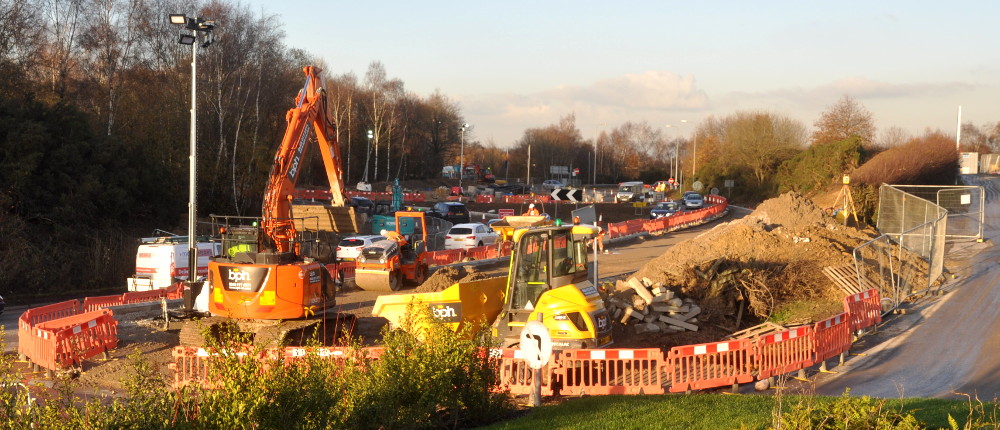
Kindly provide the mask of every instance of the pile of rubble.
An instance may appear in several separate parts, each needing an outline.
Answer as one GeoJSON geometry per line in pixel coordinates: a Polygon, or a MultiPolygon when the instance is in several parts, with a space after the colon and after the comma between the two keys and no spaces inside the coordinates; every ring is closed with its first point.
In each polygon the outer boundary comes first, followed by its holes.
{"type": "Polygon", "coordinates": [[[647,278],[630,278],[626,281],[617,281],[614,291],[607,294],[604,299],[605,305],[613,319],[624,325],[631,325],[637,334],[668,332],[697,331],[699,329],[697,316],[701,313],[701,308],[690,299],[681,299],[676,293],[660,283],[654,282],[647,278]]]}

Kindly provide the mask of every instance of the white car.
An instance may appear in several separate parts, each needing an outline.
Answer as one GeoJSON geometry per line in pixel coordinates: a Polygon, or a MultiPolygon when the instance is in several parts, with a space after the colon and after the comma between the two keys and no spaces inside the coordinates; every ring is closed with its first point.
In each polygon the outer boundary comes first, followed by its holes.
{"type": "Polygon", "coordinates": [[[363,248],[375,242],[387,239],[380,235],[362,235],[343,238],[336,248],[336,261],[340,262],[349,261],[355,261],[360,254],[363,248]]]}
{"type": "Polygon", "coordinates": [[[483,224],[479,223],[456,224],[450,229],[445,237],[444,246],[445,249],[465,249],[487,245],[495,244],[498,239],[498,234],[490,228],[483,224]]]}
{"type": "Polygon", "coordinates": [[[550,191],[566,187],[567,186],[558,180],[546,180],[542,183],[542,187],[546,190],[550,191]]]}

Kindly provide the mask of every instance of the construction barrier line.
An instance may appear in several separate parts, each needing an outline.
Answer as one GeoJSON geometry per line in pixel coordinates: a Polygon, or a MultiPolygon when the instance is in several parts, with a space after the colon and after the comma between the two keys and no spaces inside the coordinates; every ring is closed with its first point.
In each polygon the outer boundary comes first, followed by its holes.
{"type": "Polygon", "coordinates": [[[555,352],[555,368],[552,372],[560,377],[562,382],[560,389],[561,395],[664,394],[662,370],[664,360],[662,351],[657,348],[643,349],[567,350],[555,352]]]}
{"type": "Polygon", "coordinates": [[[813,326],[804,326],[780,332],[764,335],[757,340],[758,379],[764,379],[806,368],[814,364],[815,350],[813,326]]]}
{"type": "Polygon", "coordinates": [[[881,323],[881,304],[878,289],[872,289],[859,293],[845,297],[844,302],[844,309],[850,320],[850,330],[853,332],[881,323]]]}
{"type": "Polygon", "coordinates": [[[756,359],[754,344],[749,338],[736,340],[694,345],[679,346],[671,348],[668,354],[665,369],[670,378],[670,392],[683,392],[693,390],[720,387],[753,381],[753,370],[756,359]]]}

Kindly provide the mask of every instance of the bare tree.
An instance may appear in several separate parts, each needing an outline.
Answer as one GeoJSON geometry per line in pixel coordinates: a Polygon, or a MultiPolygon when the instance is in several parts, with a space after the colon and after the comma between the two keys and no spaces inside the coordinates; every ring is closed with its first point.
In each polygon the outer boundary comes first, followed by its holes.
{"type": "Polygon", "coordinates": [[[913,138],[912,134],[900,127],[896,126],[892,126],[882,131],[880,134],[875,147],[883,150],[903,145],[908,141],[913,138]]]}
{"type": "MultiPolygon", "coordinates": [[[[115,112],[119,98],[120,78],[124,71],[130,68],[135,60],[134,50],[139,43],[140,32],[139,27],[147,24],[139,18],[143,15],[144,0],[87,0],[86,15],[87,28],[80,40],[80,45],[83,50],[82,61],[85,72],[86,79],[92,80],[94,84],[103,95],[104,102],[94,106],[94,111],[102,118],[107,136],[111,135],[115,124],[115,112]]],[[[103,97],[94,97],[96,102],[103,97]]]]}
{"type": "Polygon", "coordinates": [[[78,43],[80,22],[83,12],[83,0],[41,0],[39,6],[46,20],[44,35],[45,42],[40,54],[41,60],[50,89],[58,98],[65,97],[71,72],[75,66],[75,55],[78,43]]]}
{"type": "Polygon", "coordinates": [[[856,136],[860,138],[864,146],[870,146],[874,143],[875,135],[875,127],[872,113],[848,95],[844,95],[838,102],[828,108],[813,125],[818,128],[812,133],[812,144],[819,144],[837,141],[856,136]]]}

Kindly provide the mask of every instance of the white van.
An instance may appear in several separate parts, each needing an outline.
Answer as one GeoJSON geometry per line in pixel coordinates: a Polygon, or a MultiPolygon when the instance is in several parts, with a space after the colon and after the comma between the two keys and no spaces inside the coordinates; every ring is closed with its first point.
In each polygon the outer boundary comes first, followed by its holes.
{"type": "Polygon", "coordinates": [[[640,181],[632,181],[630,182],[623,182],[619,184],[619,187],[615,197],[617,202],[643,201],[646,197],[646,189],[644,183],[640,181]]]}
{"type": "MultiPolygon", "coordinates": [[[[172,236],[169,237],[144,238],[137,251],[134,277],[128,279],[128,291],[144,291],[168,287],[175,282],[188,279],[188,266],[189,244],[186,236],[172,236]]],[[[220,244],[209,242],[197,242],[198,256],[197,278],[208,276],[208,267],[209,257],[220,254],[220,244]]]]}

